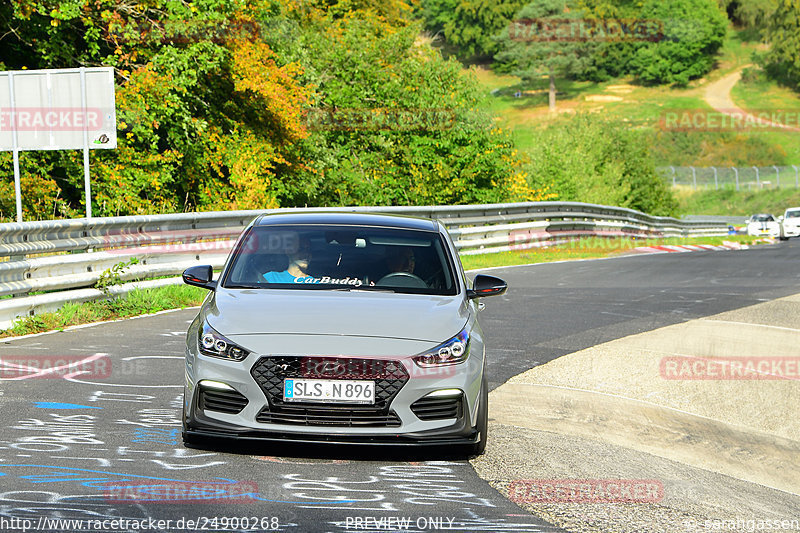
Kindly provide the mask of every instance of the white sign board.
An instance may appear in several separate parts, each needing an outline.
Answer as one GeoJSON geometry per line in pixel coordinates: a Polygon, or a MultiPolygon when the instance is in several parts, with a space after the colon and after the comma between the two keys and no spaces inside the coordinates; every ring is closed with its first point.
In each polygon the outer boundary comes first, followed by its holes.
{"type": "Polygon", "coordinates": [[[82,149],[84,162],[84,184],[87,219],[92,217],[89,160],[89,149],[113,149],[117,147],[116,127],[114,72],[112,67],[101,67],[89,68],[82,67],[75,69],[61,69],[6,71],[0,72],[0,151],[12,151],[14,171],[17,221],[22,223],[22,210],[19,159],[19,151],[82,149]]]}
{"type": "Polygon", "coordinates": [[[81,69],[69,69],[0,71],[0,151],[59,150],[84,149],[87,139],[89,149],[114,149],[117,145],[113,67],[83,68],[84,76],[82,81],[81,69]],[[15,148],[14,129],[17,137],[15,148]],[[83,138],[85,129],[88,139],[83,138]]]}

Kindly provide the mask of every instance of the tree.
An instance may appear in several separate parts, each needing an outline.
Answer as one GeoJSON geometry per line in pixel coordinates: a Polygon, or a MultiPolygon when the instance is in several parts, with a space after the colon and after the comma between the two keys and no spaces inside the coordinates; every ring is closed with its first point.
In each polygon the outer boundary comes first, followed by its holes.
{"type": "Polygon", "coordinates": [[[726,11],[729,17],[735,24],[744,26],[746,28],[752,28],[760,30],[765,28],[777,7],[779,0],[719,0],[719,4],[722,9],[726,11]]]}
{"type": "Polygon", "coordinates": [[[626,207],[655,215],[670,215],[674,213],[677,203],[664,181],[658,176],[653,158],[649,148],[648,137],[639,131],[628,129],[625,125],[594,115],[578,115],[556,121],[546,128],[537,130],[529,155],[528,172],[531,177],[531,187],[538,188],[548,187],[559,193],[559,200],[585,202],[626,207]]]}
{"type": "Polygon", "coordinates": [[[793,86],[795,90],[800,90],[800,0],[780,0],[777,8],[771,17],[767,31],[767,39],[771,46],[764,58],[764,64],[768,73],[772,76],[781,80],[793,86]]]}
{"type": "Polygon", "coordinates": [[[495,57],[502,69],[506,70],[528,82],[546,75],[549,79],[549,110],[556,111],[556,94],[555,77],[573,75],[583,72],[591,63],[590,56],[594,44],[587,42],[569,21],[581,19],[580,11],[569,8],[565,0],[540,0],[523,7],[516,16],[514,22],[497,37],[501,50],[495,57]]]}
{"type": "Polygon", "coordinates": [[[310,135],[304,144],[313,171],[322,176],[321,185],[310,202],[325,205],[407,205],[483,203],[542,199],[541,193],[527,186],[518,155],[508,134],[494,125],[491,116],[481,111],[485,104],[483,92],[474,76],[464,72],[462,65],[453,58],[444,59],[439,51],[419,41],[419,26],[389,29],[379,17],[365,13],[356,13],[307,32],[303,38],[309,49],[306,80],[316,87],[317,106],[309,110],[308,122],[310,135]]]}
{"type": "MultiPolygon", "coordinates": [[[[91,158],[95,212],[103,216],[312,205],[474,203],[539,199],[539,192],[529,188],[509,134],[495,127],[478,84],[455,59],[445,60],[440,52],[419,38],[421,25],[410,17],[415,2],[400,0],[196,0],[17,0],[0,4],[0,64],[0,68],[60,68],[99,64],[115,66],[119,149],[93,152],[91,158]],[[323,115],[330,109],[337,124],[318,125],[310,118],[323,115]]],[[[82,161],[77,151],[24,153],[21,162],[27,217],[48,218],[82,211],[82,161]]],[[[9,215],[10,198],[9,187],[0,187],[0,216],[9,215]]],[[[9,153],[0,153],[0,172],[7,174],[12,162],[9,153]]]]}
{"type": "Polygon", "coordinates": [[[712,69],[715,55],[722,45],[727,30],[728,20],[720,10],[715,0],[646,0],[639,15],[644,19],[661,21],[664,31],[663,39],[657,42],[648,43],[637,50],[631,64],[634,74],[643,81],[656,84],[671,83],[684,86],[692,79],[701,77],[712,69]]]}
{"type": "MultiPolygon", "coordinates": [[[[61,68],[102,64],[116,67],[119,149],[91,154],[95,212],[102,215],[139,214],[201,209],[236,209],[270,207],[292,201],[316,185],[313,180],[293,181],[299,162],[292,147],[307,135],[300,117],[312,91],[296,81],[302,74],[301,66],[275,53],[261,38],[260,30],[281,18],[280,8],[271,0],[205,0],[195,3],[154,0],[133,3],[121,0],[22,0],[0,6],[0,60],[9,68],[61,68]]],[[[24,166],[32,176],[52,176],[58,187],[46,208],[29,209],[30,214],[65,212],[55,200],[60,198],[75,208],[83,199],[80,160],[71,152],[26,152],[24,166]]],[[[0,169],[9,164],[6,154],[0,154],[0,169]]],[[[41,186],[33,191],[44,195],[49,189],[41,186]]]]}
{"type": "Polygon", "coordinates": [[[525,0],[496,0],[492,1],[480,0],[422,0],[422,14],[427,27],[434,31],[442,31],[447,43],[457,48],[461,57],[491,57],[497,50],[497,45],[492,37],[508,25],[518,9],[524,5],[525,0]]]}

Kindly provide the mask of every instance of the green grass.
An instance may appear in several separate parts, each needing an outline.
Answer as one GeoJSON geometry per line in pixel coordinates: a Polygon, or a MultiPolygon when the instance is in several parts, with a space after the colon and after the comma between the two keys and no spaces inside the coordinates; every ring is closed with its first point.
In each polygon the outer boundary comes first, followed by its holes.
{"type": "Polygon", "coordinates": [[[744,79],[735,85],[731,93],[734,100],[741,107],[748,110],[792,110],[797,111],[800,107],[800,96],[790,89],[760,75],[754,79],[744,79]]]}
{"type": "MultiPolygon", "coordinates": [[[[797,127],[797,117],[800,112],[800,95],[793,91],[761,75],[753,79],[744,79],[734,86],[731,95],[734,102],[740,107],[751,112],[768,111],[781,111],[793,113],[795,122],[789,125],[797,127]]],[[[769,144],[779,146],[786,155],[784,164],[800,164],[800,134],[796,131],[769,130],[771,131],[755,132],[749,135],[757,135],[769,144]]]]}
{"type": "Polygon", "coordinates": [[[82,303],[67,303],[57,311],[40,314],[19,319],[9,330],[0,331],[0,337],[8,337],[55,330],[62,330],[70,326],[147,314],[170,309],[177,309],[199,305],[207,293],[206,290],[186,285],[176,285],[156,288],[134,290],[123,297],[82,303]]]}
{"type": "Polygon", "coordinates": [[[735,216],[740,214],[743,218],[756,213],[771,213],[777,216],[783,214],[786,208],[800,206],[800,189],[791,188],[754,191],[735,191],[732,187],[727,189],[700,191],[679,191],[675,194],[679,202],[679,213],[684,214],[695,214],[735,216]]]}
{"type": "Polygon", "coordinates": [[[750,245],[756,241],[755,237],[734,235],[722,237],[705,237],[685,239],[680,238],[658,239],[626,239],[586,238],[571,241],[567,244],[545,248],[541,248],[476,255],[468,255],[460,257],[464,268],[468,270],[502,266],[509,266],[558,261],[599,258],[620,255],[633,248],[644,246],[688,244],[711,244],[718,245],[726,241],[732,241],[750,245]]]}

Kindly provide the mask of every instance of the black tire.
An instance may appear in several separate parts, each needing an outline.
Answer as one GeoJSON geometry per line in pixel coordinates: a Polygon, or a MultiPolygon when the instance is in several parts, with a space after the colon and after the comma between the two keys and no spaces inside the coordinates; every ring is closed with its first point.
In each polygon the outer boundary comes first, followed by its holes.
{"type": "Polygon", "coordinates": [[[475,428],[480,434],[479,441],[470,446],[470,454],[478,456],[482,455],[485,451],[487,443],[488,431],[488,384],[485,374],[482,380],[478,413],[478,419],[475,428]]]}

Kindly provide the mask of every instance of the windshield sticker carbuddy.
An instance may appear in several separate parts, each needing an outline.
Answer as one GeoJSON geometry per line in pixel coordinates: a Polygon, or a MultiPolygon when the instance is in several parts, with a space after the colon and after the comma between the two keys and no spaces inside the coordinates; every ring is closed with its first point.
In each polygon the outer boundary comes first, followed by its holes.
{"type": "MultiPolygon", "coordinates": [[[[363,285],[362,279],[349,277],[341,278],[332,278],[328,276],[318,277],[320,278],[308,276],[309,277],[301,277],[295,278],[294,283],[299,284],[328,284],[351,285],[357,287],[363,285]]],[[[375,282],[370,282],[369,285],[374,286],[375,282]]]]}

